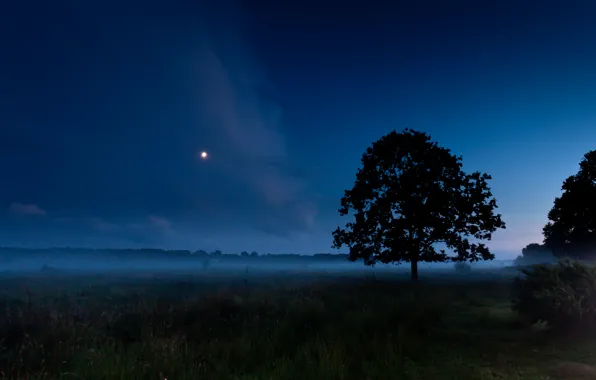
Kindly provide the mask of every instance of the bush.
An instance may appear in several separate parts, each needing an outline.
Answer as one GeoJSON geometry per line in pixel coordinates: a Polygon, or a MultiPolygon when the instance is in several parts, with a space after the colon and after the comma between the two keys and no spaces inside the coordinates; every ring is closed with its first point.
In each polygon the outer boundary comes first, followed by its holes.
{"type": "Polygon", "coordinates": [[[516,266],[525,266],[539,264],[549,264],[556,263],[557,259],[553,256],[552,252],[543,245],[536,243],[531,243],[522,249],[522,255],[518,256],[514,261],[516,266]]]}
{"type": "Polygon", "coordinates": [[[513,299],[513,308],[521,317],[531,323],[543,321],[553,328],[564,329],[579,327],[596,328],[596,267],[575,261],[564,260],[554,264],[540,264],[521,270],[522,275],[515,279],[513,299]]]}
{"type": "Polygon", "coordinates": [[[459,273],[470,273],[472,270],[471,266],[469,263],[463,262],[456,262],[454,266],[455,271],[459,273]]]}

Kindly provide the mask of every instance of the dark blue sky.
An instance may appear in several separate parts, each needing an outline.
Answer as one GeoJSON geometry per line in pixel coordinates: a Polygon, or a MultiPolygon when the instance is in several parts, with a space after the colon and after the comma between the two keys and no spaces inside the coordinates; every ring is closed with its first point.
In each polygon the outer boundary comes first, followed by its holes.
{"type": "Polygon", "coordinates": [[[492,186],[508,229],[497,234],[490,246],[503,258],[511,257],[528,243],[541,240],[541,227],[564,178],[574,173],[583,154],[596,146],[596,1],[382,1],[359,4],[305,1],[213,1],[209,3],[174,1],[36,1],[11,1],[0,9],[0,245],[151,247],[299,253],[330,251],[331,230],[342,222],[337,213],[340,197],[353,181],[364,148],[392,129],[412,128],[429,132],[436,141],[463,156],[465,169],[486,171],[493,176],[492,186]],[[196,157],[202,149],[210,153],[208,161],[196,157]]]}

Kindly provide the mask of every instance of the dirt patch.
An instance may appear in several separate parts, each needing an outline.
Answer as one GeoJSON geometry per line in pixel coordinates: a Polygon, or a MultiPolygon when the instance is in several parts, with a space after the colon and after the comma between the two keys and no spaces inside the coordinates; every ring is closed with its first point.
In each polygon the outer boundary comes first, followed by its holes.
{"type": "Polygon", "coordinates": [[[596,367],[587,364],[575,362],[560,362],[555,364],[551,370],[551,374],[558,379],[565,380],[596,380],[596,367]]]}

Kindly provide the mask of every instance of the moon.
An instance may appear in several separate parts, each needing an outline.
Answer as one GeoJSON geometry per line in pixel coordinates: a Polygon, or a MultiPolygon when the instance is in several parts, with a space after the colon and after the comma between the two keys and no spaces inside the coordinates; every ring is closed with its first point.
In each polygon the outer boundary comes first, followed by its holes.
{"type": "Polygon", "coordinates": [[[208,153],[206,151],[202,151],[201,153],[200,151],[200,157],[203,159],[207,159],[208,157],[208,153]]]}

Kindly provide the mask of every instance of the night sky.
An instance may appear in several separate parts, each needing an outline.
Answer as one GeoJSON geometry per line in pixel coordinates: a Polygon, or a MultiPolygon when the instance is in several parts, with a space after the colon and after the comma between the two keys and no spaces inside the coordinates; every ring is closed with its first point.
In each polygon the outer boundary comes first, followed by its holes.
{"type": "Polygon", "coordinates": [[[433,139],[463,156],[464,170],[480,170],[493,175],[492,188],[507,226],[489,244],[501,259],[515,256],[527,243],[542,241],[541,228],[564,179],[576,171],[583,154],[596,147],[596,1],[384,1],[363,3],[298,1],[121,1],[22,1],[3,2],[0,16],[0,245],[21,246],[147,247],[288,253],[333,252],[331,232],[342,221],[337,212],[343,190],[351,186],[365,148],[392,129],[412,128],[430,133],[433,139]],[[198,156],[203,150],[210,154],[206,161],[198,156]]]}

